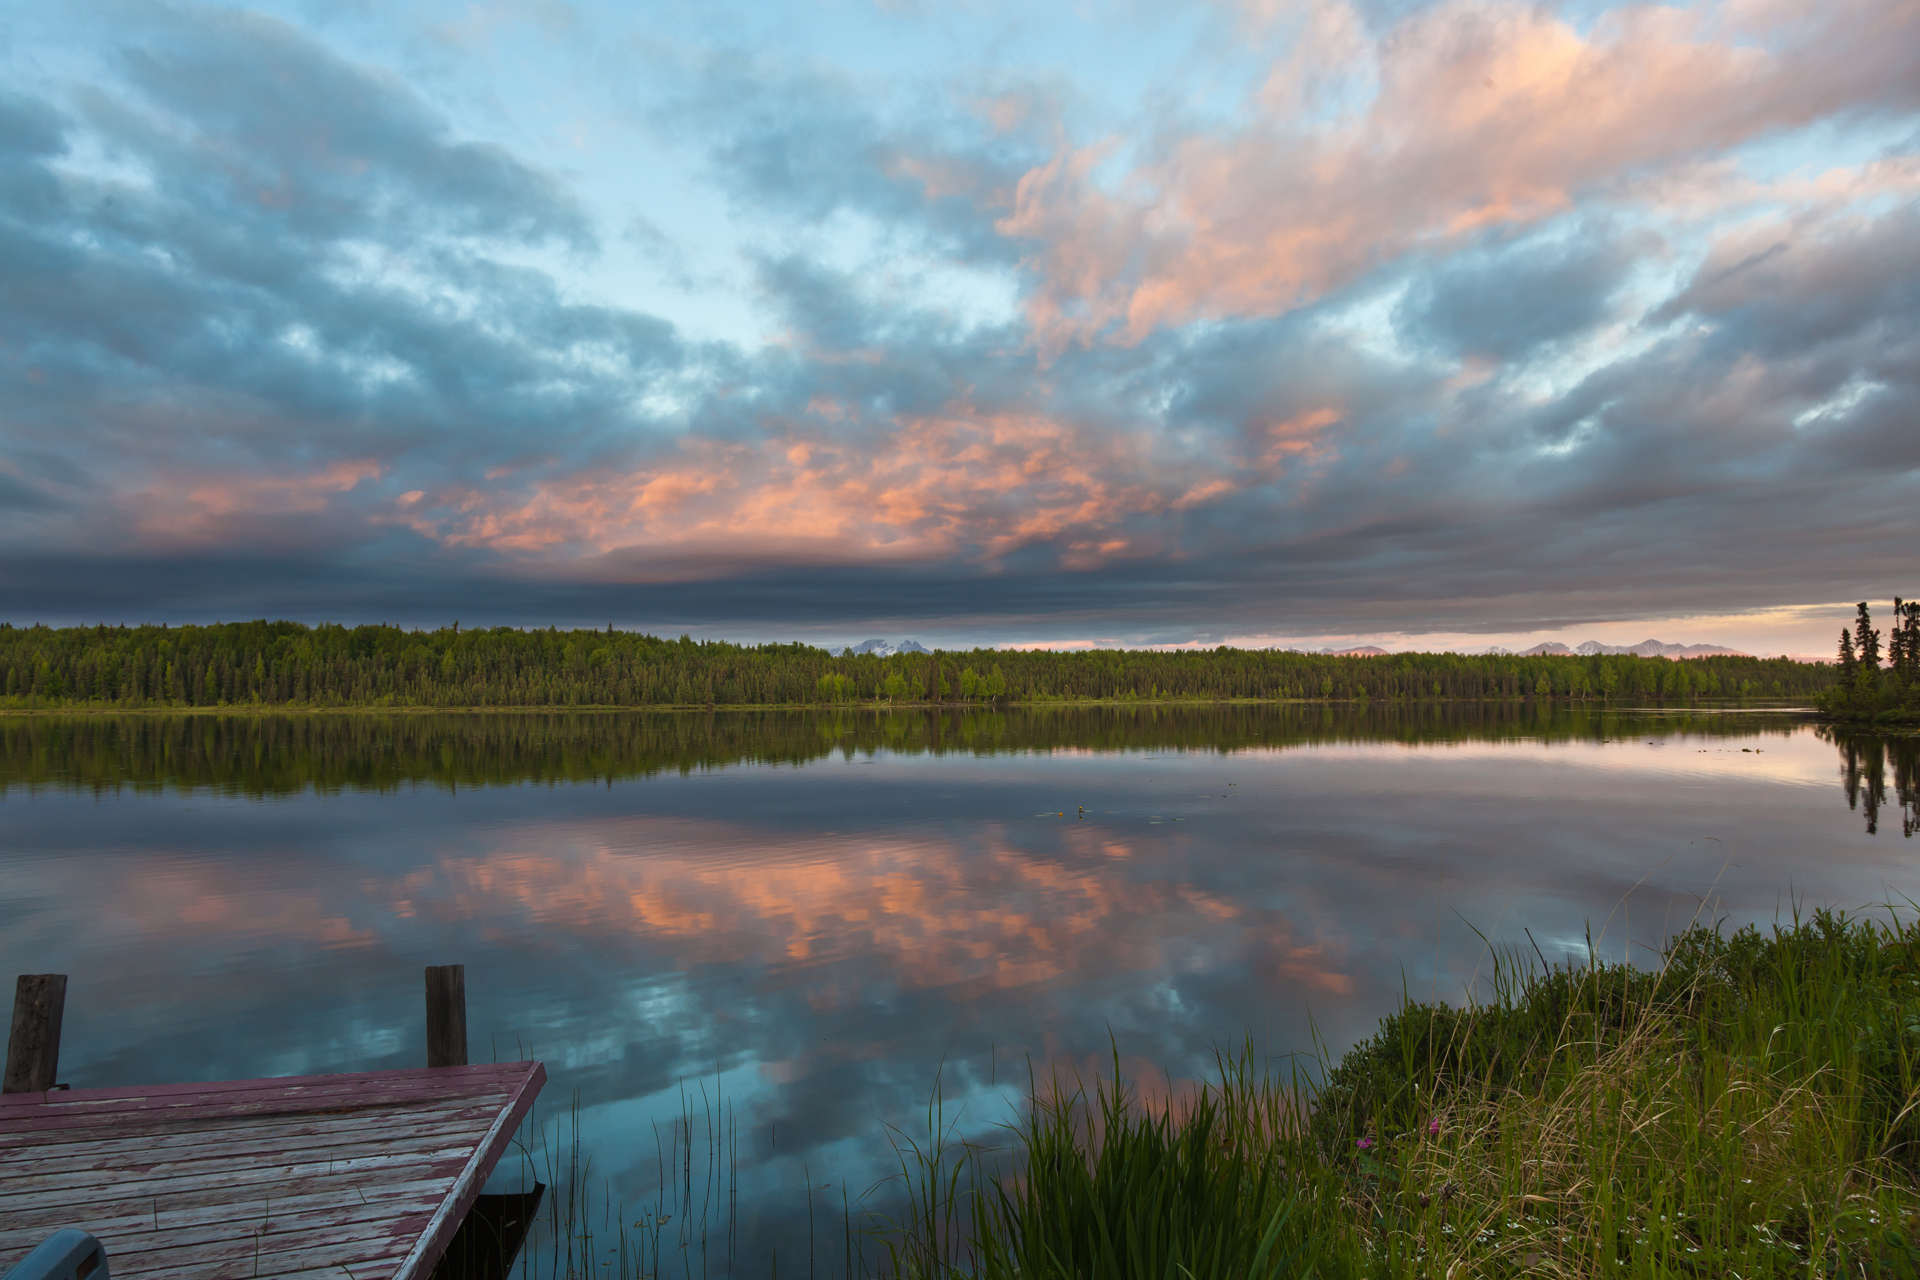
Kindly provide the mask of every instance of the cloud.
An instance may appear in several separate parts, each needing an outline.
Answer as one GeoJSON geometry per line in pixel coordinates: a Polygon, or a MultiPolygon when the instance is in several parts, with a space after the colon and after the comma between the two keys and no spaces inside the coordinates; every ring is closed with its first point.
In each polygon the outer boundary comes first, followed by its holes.
{"type": "Polygon", "coordinates": [[[455,139],[441,119],[393,73],[348,62],[279,18],[237,11],[189,10],[174,17],[121,55],[128,83],[145,101],[94,100],[95,119],[130,143],[136,139],[175,174],[174,191],[194,202],[281,223],[294,235],[334,239],[354,236],[398,245],[432,232],[537,241],[553,239],[587,250],[595,240],[587,216],[563,187],[495,144],[455,139]]]}
{"type": "Polygon", "coordinates": [[[1492,243],[1454,253],[1414,277],[1393,313],[1399,334],[1443,355],[1507,361],[1528,356],[1538,346],[1585,332],[1608,316],[1610,300],[1644,256],[1659,257],[1659,245],[1638,244],[1580,220],[1550,236],[1492,243]]]}
{"type": "Polygon", "coordinates": [[[924,82],[721,41],[647,54],[660,84],[619,108],[654,140],[669,131],[743,230],[726,253],[602,190],[606,173],[552,172],[440,108],[450,70],[410,78],[327,27],[202,9],[140,11],[98,40],[100,74],[79,86],[24,73],[0,105],[0,380],[0,579],[23,619],[161,614],[535,621],[644,617],[708,633],[910,628],[982,639],[1460,631],[1759,609],[1902,590],[1899,531],[1913,500],[1920,222],[1908,7],[1881,4],[1611,10],[1580,26],[1545,9],[1478,0],[1363,13],[1330,0],[1246,18],[1209,104],[1135,85],[1129,113],[1100,119],[1058,71],[964,66],[924,82]],[[699,343],[625,293],[626,246],[698,291],[741,288],[761,336],[699,343]]]}
{"type": "Polygon", "coordinates": [[[1585,33],[1548,9],[1500,0],[1450,0],[1410,12],[1367,49],[1356,43],[1358,22],[1326,5],[1319,26],[1339,29],[1332,47],[1377,66],[1377,92],[1363,109],[1323,119],[1271,84],[1237,129],[1168,133],[1117,177],[1107,178],[1111,141],[1067,149],[1021,177],[1015,206],[999,229],[1032,244],[1032,264],[1043,280],[1028,305],[1044,348],[1100,337],[1136,343],[1155,327],[1217,317],[1273,315],[1306,304],[1411,251],[1454,248],[1482,229],[1538,225],[1652,171],[1659,173],[1837,112],[1911,111],[1920,75],[1912,7],[1867,0],[1814,7],[1709,5],[1687,10],[1646,6],[1605,11],[1585,33]]]}

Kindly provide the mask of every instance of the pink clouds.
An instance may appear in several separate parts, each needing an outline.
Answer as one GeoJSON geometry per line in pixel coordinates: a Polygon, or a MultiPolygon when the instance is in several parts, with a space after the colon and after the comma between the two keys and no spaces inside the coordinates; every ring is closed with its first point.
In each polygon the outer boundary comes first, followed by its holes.
{"type": "Polygon", "coordinates": [[[1130,344],[1160,326],[1207,318],[1277,314],[1312,300],[1388,260],[1423,247],[1447,245],[1486,227],[1532,224],[1667,169],[1696,169],[1703,159],[1836,112],[1910,102],[1920,81],[1920,7],[1909,0],[1855,0],[1823,5],[1728,3],[1686,9],[1644,6],[1609,11],[1584,33],[1544,8],[1501,0],[1455,0],[1411,14],[1369,46],[1358,37],[1362,25],[1344,4],[1317,4],[1300,32],[1306,47],[1345,61],[1357,79],[1377,78],[1377,90],[1364,111],[1330,115],[1306,89],[1343,69],[1279,62],[1240,130],[1173,137],[1152,148],[1115,183],[1097,176],[1114,143],[1066,149],[1024,175],[1001,233],[1037,242],[1028,264],[1040,278],[1028,311],[1043,352],[1108,332],[1130,344]]]}
{"type": "Polygon", "coordinates": [[[731,557],[819,562],[917,560],[958,555],[989,563],[1035,544],[1053,543],[1064,567],[1086,568],[1127,556],[1172,550],[1177,534],[1166,519],[1218,502],[1254,481],[1270,479],[1336,415],[1327,409],[1281,425],[1258,458],[1184,458],[1142,433],[1091,430],[1049,415],[952,407],[939,414],[906,418],[875,438],[854,438],[839,429],[852,415],[835,401],[815,400],[808,415],[753,443],[688,437],[668,456],[643,468],[579,470],[517,490],[462,488],[403,498],[397,519],[445,543],[526,554],[634,552],[648,557],[640,576],[673,576],[689,560],[708,568],[731,557]]]}
{"type": "Polygon", "coordinates": [[[365,481],[380,478],[384,467],[370,459],[341,460],[301,472],[210,473],[178,478],[169,483],[151,484],[128,499],[138,514],[133,530],[145,544],[192,545],[222,541],[263,520],[286,515],[314,515],[326,512],[338,495],[349,493],[365,481]]]}

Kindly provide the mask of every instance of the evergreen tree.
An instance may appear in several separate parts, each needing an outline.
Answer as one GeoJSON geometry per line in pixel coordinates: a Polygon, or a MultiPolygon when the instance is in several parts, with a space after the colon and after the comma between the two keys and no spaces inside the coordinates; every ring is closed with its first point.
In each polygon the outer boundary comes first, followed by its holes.
{"type": "Polygon", "coordinates": [[[1857,661],[1853,636],[1850,629],[1843,627],[1840,634],[1838,654],[1838,665],[1843,682],[1851,682],[1857,671],[1857,661]]]}
{"type": "Polygon", "coordinates": [[[1869,679],[1877,677],[1882,653],[1880,632],[1872,627],[1868,602],[1858,602],[1855,635],[1859,666],[1864,676],[1869,679]]]}
{"type": "Polygon", "coordinates": [[[1888,658],[1893,673],[1901,683],[1912,683],[1920,672],[1920,602],[1904,601],[1899,597],[1894,598],[1894,621],[1888,633],[1888,658]]]}

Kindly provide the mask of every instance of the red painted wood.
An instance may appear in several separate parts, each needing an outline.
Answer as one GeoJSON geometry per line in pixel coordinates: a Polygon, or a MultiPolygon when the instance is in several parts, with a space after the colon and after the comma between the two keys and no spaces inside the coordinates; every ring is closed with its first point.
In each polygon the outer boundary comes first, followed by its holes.
{"type": "Polygon", "coordinates": [[[474,1153],[474,1157],[433,1219],[395,1275],[394,1280],[425,1280],[445,1250],[501,1155],[506,1151],[514,1135],[546,1080],[543,1065],[536,1063],[474,1153]]]}
{"type": "MultiPolygon", "coordinates": [[[[476,1122],[489,1125],[499,1106],[464,1106],[439,1110],[363,1113],[296,1120],[239,1120],[223,1126],[163,1131],[157,1137],[176,1158],[212,1158],[223,1152],[244,1152],[265,1143],[297,1143],[309,1149],[331,1148],[382,1136],[394,1138],[421,1136],[441,1132],[455,1134],[470,1131],[476,1122]]],[[[155,1150],[156,1134],[103,1138],[96,1129],[79,1138],[70,1131],[53,1131],[42,1140],[10,1149],[1,1144],[10,1165],[23,1169],[55,1165],[68,1168],[116,1168],[123,1159],[130,1166],[150,1157],[155,1150]]]]}
{"type": "MultiPolygon", "coordinates": [[[[129,1199],[103,1204],[89,1218],[95,1236],[138,1243],[161,1233],[198,1231],[231,1232],[231,1224],[238,1223],[249,1230],[265,1217],[275,1224],[358,1220],[391,1212],[388,1204],[406,1202],[432,1206],[444,1197],[445,1177],[382,1185],[378,1203],[370,1203],[351,1190],[335,1186],[283,1195],[277,1187],[272,1199],[249,1200],[226,1197],[205,1205],[186,1207],[172,1201],[164,1213],[156,1215],[152,1205],[129,1199]]],[[[0,1255],[13,1248],[23,1252],[40,1242],[51,1228],[33,1215],[9,1214],[0,1228],[0,1255]]],[[[115,1257],[126,1246],[116,1246],[115,1257]]]]}
{"type": "MultiPolygon", "coordinates": [[[[358,1178],[371,1184],[386,1180],[392,1171],[411,1168],[447,1170],[449,1178],[456,1177],[474,1149],[474,1137],[465,1142],[412,1152],[402,1151],[366,1155],[354,1160],[309,1162],[270,1157],[257,1164],[228,1167],[204,1163],[167,1163],[150,1171],[129,1171],[110,1174],[105,1178],[122,1197],[165,1195],[171,1189],[189,1193],[203,1184],[239,1190],[276,1182],[322,1178],[358,1178]]],[[[97,1175],[67,1178],[22,1180],[7,1196],[9,1207],[23,1212],[25,1207],[51,1201],[62,1202],[99,1187],[103,1179],[97,1175]]],[[[0,1190],[7,1189],[8,1183],[0,1180],[0,1190]]]]}
{"type": "Polygon", "coordinates": [[[86,1226],[104,1241],[117,1279],[208,1280],[231,1275],[259,1276],[351,1274],[358,1280],[418,1279],[431,1270],[544,1083],[545,1071],[537,1062],[294,1078],[7,1095],[0,1108],[0,1271],[56,1224],[86,1226]]]}
{"type": "Polygon", "coordinates": [[[163,1097],[181,1094],[197,1095],[260,1090],[285,1091],[317,1086],[359,1090],[390,1082],[420,1081],[441,1083],[466,1078],[496,1076],[503,1078],[524,1076],[535,1063],[522,1061],[510,1063],[491,1063],[439,1068],[407,1068],[378,1071],[219,1081],[177,1083],[50,1091],[46,1094],[22,1094],[0,1095],[0,1114],[9,1106],[32,1106],[44,1099],[136,1098],[163,1097]]]}
{"type": "MultiPolygon", "coordinates": [[[[214,1118],[243,1114],[292,1115],[331,1111],[414,1106],[445,1099],[479,1099],[494,1094],[511,1096],[530,1064],[514,1064],[522,1069],[512,1076],[505,1073],[432,1081],[382,1080],[358,1088],[349,1083],[274,1089],[269,1081],[247,1081],[248,1089],[206,1089],[197,1094],[171,1093],[162,1097],[128,1097],[105,1090],[54,1091],[44,1095],[7,1095],[36,1099],[37,1107],[15,1103],[0,1111],[0,1148],[11,1133],[94,1125],[122,1126],[146,1119],[170,1125],[200,1117],[214,1118]]],[[[474,1068],[445,1068],[444,1072],[473,1072],[474,1068]]],[[[350,1081],[352,1077],[326,1077],[333,1081],[350,1081]]]]}

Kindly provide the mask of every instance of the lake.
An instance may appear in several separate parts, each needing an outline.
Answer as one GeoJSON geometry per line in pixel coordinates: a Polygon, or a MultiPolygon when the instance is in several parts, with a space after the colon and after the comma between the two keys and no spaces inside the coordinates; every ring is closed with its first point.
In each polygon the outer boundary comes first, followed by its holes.
{"type": "Polygon", "coordinates": [[[1111,1056],[1161,1090],[1209,1073],[1215,1049],[1245,1042],[1280,1071],[1318,1043],[1335,1052],[1368,1034],[1404,991],[1456,1000],[1491,969],[1490,946],[1542,957],[1652,958],[1661,939],[1696,919],[1738,925],[1825,903],[1862,911],[1920,896],[1914,743],[1845,736],[1786,711],[1606,711],[1518,702],[1484,705],[1135,707],[954,713],[678,713],[0,718],[0,907],[7,971],[70,974],[60,1078],[77,1087],[386,1068],[423,1062],[422,966],[465,963],[471,1056],[543,1059],[551,1074],[532,1148],[563,1149],[577,1119],[600,1224],[620,1197],[670,1270],[764,1272],[776,1246],[783,1265],[841,1266],[843,1203],[885,1212],[899,1134],[922,1135],[936,1084],[955,1132],[991,1136],[1035,1072],[1106,1070],[1111,1056]]]}

